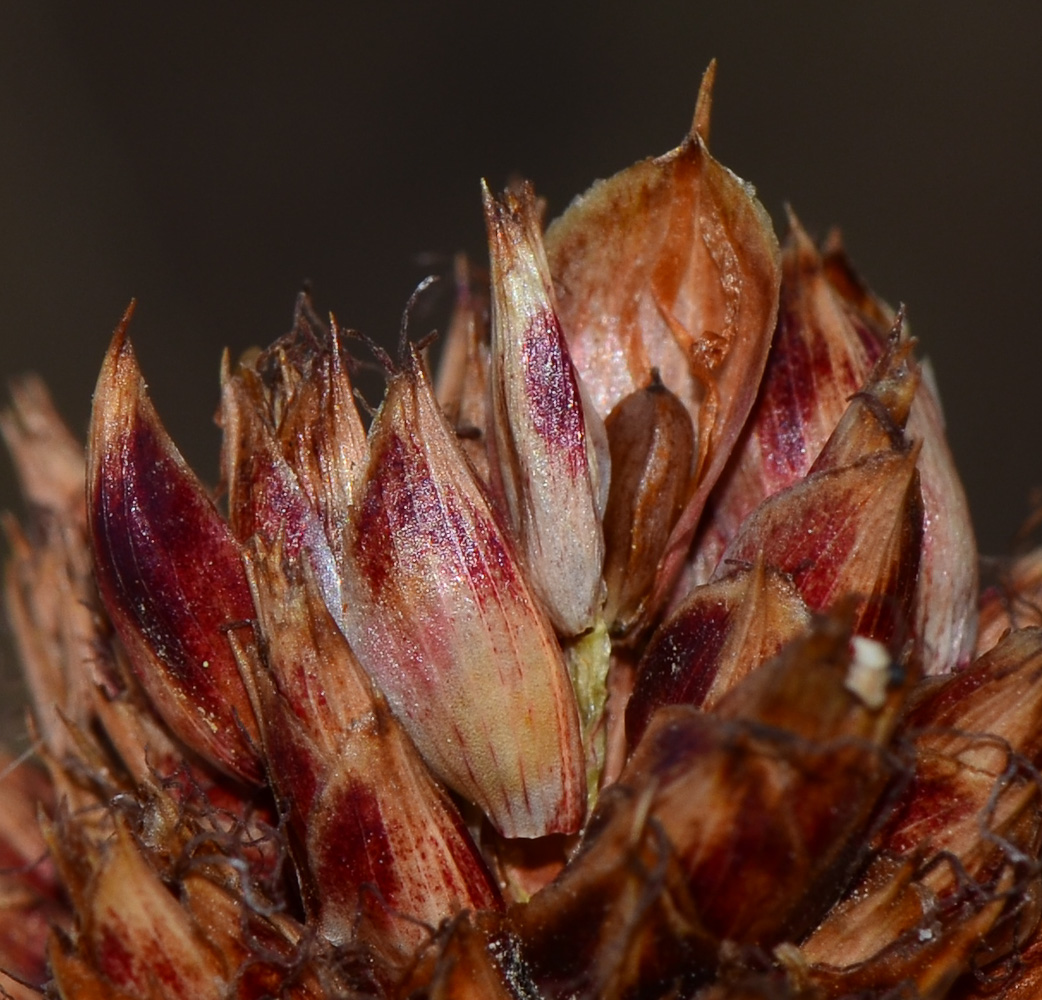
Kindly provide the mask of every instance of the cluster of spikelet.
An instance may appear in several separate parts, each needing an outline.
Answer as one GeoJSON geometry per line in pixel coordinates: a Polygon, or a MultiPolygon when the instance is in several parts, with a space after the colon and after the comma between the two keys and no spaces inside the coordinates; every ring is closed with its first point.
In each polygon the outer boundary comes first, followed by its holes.
{"type": "Polygon", "coordinates": [[[27,498],[28,524],[8,520],[7,609],[31,691],[35,760],[0,763],[0,995],[94,1000],[294,998],[829,1000],[836,997],[1029,998],[1042,994],[1042,610],[1042,554],[1009,563],[999,585],[978,596],[976,548],[934,390],[915,359],[904,321],[863,286],[834,236],[817,248],[793,217],[782,248],[751,188],[714,160],[707,149],[711,80],[704,82],[692,130],[678,149],[598,183],[543,232],[540,204],[527,183],[484,198],[491,261],[488,274],[459,262],[455,310],[434,381],[421,344],[383,355],[387,394],[365,429],[351,382],[353,340],[301,298],[290,334],[222,370],[220,489],[207,491],[180,457],[150,403],[122,321],[102,366],[85,456],[34,379],[19,381],[0,423],[27,498]]]}

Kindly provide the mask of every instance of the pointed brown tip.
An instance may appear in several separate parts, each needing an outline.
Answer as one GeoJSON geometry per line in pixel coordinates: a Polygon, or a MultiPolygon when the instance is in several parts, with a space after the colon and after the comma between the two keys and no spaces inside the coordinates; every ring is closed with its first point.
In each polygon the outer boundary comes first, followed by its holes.
{"type": "Polygon", "coordinates": [[[834,255],[846,255],[846,250],[842,230],[837,226],[833,226],[828,232],[822,244],[822,254],[827,257],[834,255]]]}
{"type": "Polygon", "coordinates": [[[131,419],[131,415],[143,401],[147,406],[144,380],[127,331],[136,305],[133,300],[115,329],[100,370],[93,397],[92,418],[88,441],[88,458],[89,478],[93,478],[97,464],[105,449],[105,442],[131,419]]]}
{"type": "Polygon", "coordinates": [[[487,220],[493,217],[495,210],[495,199],[487,180],[481,177],[480,184],[481,197],[485,216],[487,220]]]}
{"type": "Polygon", "coordinates": [[[709,143],[713,92],[717,68],[717,62],[715,58],[710,61],[703,75],[699,88],[694,116],[689,138],[701,140],[702,144],[708,147],[709,143]]]}
{"type": "Polygon", "coordinates": [[[820,268],[822,261],[821,255],[816,245],[790,204],[786,203],[785,208],[786,216],[789,227],[786,243],[791,247],[801,270],[806,271],[814,271],[820,268]]]}
{"type": "Polygon", "coordinates": [[[103,364],[96,391],[101,389],[106,382],[126,366],[125,373],[129,375],[135,374],[140,378],[140,372],[129,340],[129,326],[136,308],[136,299],[131,299],[113,333],[103,364]]]}

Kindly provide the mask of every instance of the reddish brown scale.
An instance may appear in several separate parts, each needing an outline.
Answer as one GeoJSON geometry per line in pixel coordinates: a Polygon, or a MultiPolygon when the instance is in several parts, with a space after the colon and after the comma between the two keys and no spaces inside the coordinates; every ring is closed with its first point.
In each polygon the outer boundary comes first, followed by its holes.
{"type": "Polygon", "coordinates": [[[792,481],[809,466],[802,423],[809,416],[814,380],[809,371],[808,347],[804,339],[793,336],[788,329],[796,322],[788,311],[781,318],[769,358],[756,415],[762,428],[761,437],[773,445],[765,452],[765,465],[775,477],[783,481],[792,481]]]}
{"type": "Polygon", "coordinates": [[[449,493],[439,494],[428,469],[422,465],[422,450],[416,446],[411,447],[398,436],[391,436],[381,455],[376,474],[369,479],[362,500],[356,559],[374,592],[380,594],[394,577],[393,571],[396,560],[395,537],[410,536],[415,544],[423,544],[434,551],[445,550],[454,563],[461,556],[475,597],[479,604],[494,597],[496,587],[514,587],[517,575],[498,531],[473,508],[465,512],[452,506],[458,498],[449,493]]]}
{"type": "Polygon", "coordinates": [[[856,631],[885,643],[902,643],[911,616],[920,559],[923,525],[918,482],[911,456],[879,453],[845,468],[818,473],[767,500],[747,521],[720,563],[723,570],[732,562],[751,562],[760,555],[770,567],[789,574],[810,610],[823,611],[849,592],[861,597],[856,631]],[[887,565],[877,566],[875,547],[884,541],[889,541],[887,565]],[[874,536],[866,534],[868,524],[874,536]]]}
{"type": "Polygon", "coordinates": [[[551,447],[562,450],[567,456],[570,473],[576,478],[586,473],[588,465],[584,446],[585,429],[581,396],[558,319],[552,312],[546,311],[535,317],[524,338],[522,350],[524,383],[531,406],[531,416],[535,430],[551,447]]]}
{"type": "Polygon", "coordinates": [[[998,670],[982,669],[986,661],[985,657],[993,661],[996,657],[995,651],[991,651],[975,661],[972,669],[965,669],[942,679],[938,678],[929,686],[924,688],[922,696],[913,707],[907,718],[905,728],[912,732],[925,727],[934,728],[948,726],[958,730],[961,716],[965,705],[972,703],[975,693],[1014,674],[1020,666],[1019,662],[1011,661],[998,670]]]}
{"type": "Polygon", "coordinates": [[[950,774],[939,778],[935,773],[928,777],[923,775],[921,764],[914,779],[889,818],[880,839],[890,851],[900,854],[911,854],[946,830],[963,822],[970,816],[980,811],[980,802],[953,794],[953,784],[950,774]]]}
{"type": "MultiPolygon", "coordinates": [[[[318,772],[316,762],[309,747],[294,739],[294,733],[286,726],[269,726],[265,734],[265,740],[268,747],[266,755],[277,763],[277,770],[281,787],[292,791],[292,805],[294,810],[304,817],[309,816],[323,777],[318,772]]],[[[306,712],[303,706],[299,706],[288,700],[287,705],[302,719],[306,720],[306,712]]]]}
{"type": "Polygon", "coordinates": [[[902,526],[902,537],[898,558],[892,567],[889,580],[882,582],[874,593],[865,601],[860,610],[858,627],[860,634],[873,637],[889,646],[896,654],[909,637],[912,626],[912,613],[919,577],[924,529],[924,515],[920,491],[915,489],[910,499],[906,518],[902,526]]]}
{"type": "Polygon", "coordinates": [[[273,459],[273,454],[255,451],[246,458],[237,458],[237,472],[245,502],[234,505],[232,527],[241,542],[257,534],[270,544],[281,536],[286,557],[294,557],[301,551],[312,552],[317,544],[326,545],[321,524],[298,484],[291,479],[291,471],[284,461],[273,459]]]}
{"type": "Polygon", "coordinates": [[[380,902],[390,909],[394,909],[401,887],[394,856],[379,803],[372,789],[361,782],[350,782],[337,790],[337,794],[328,803],[328,815],[336,818],[323,826],[323,851],[314,859],[323,863],[313,872],[316,884],[321,887],[326,902],[335,902],[337,886],[344,886],[350,899],[355,899],[360,885],[363,893],[375,892],[380,902]]]}
{"type": "Polygon", "coordinates": [[[110,923],[102,928],[101,938],[97,946],[98,966],[101,972],[119,984],[130,982],[135,965],[135,957],[124,943],[126,933],[118,934],[110,923]]]}
{"type": "Polygon", "coordinates": [[[203,663],[235,669],[223,630],[250,620],[254,609],[235,540],[208,502],[184,478],[147,423],[138,421],[130,439],[104,456],[92,500],[94,550],[102,556],[94,561],[97,581],[108,608],[117,608],[132,620],[178,684],[187,688],[193,701],[207,712],[223,714],[226,706],[207,674],[203,663]]]}
{"type": "Polygon", "coordinates": [[[656,633],[645,652],[638,670],[637,684],[626,708],[626,728],[628,745],[633,748],[645,730],[653,712],[662,705],[683,703],[701,705],[715,677],[715,665],[728,636],[728,626],[733,616],[731,609],[723,603],[694,620],[686,618],[673,627],[656,633]],[[669,662],[673,667],[667,672],[646,665],[669,662]]]}
{"type": "Polygon", "coordinates": [[[115,915],[110,913],[101,931],[101,937],[97,944],[96,960],[99,971],[119,986],[133,986],[148,992],[150,983],[157,980],[176,992],[182,984],[182,978],[167,956],[158,948],[150,947],[151,955],[142,955],[140,948],[140,938],[136,939],[115,915]],[[124,943],[133,939],[138,946],[137,950],[131,951],[124,943]]]}
{"type": "MultiPolygon", "coordinates": [[[[856,368],[848,354],[839,358],[841,369],[837,370],[824,336],[810,336],[796,310],[791,306],[782,313],[771,351],[754,417],[759,427],[757,436],[762,444],[771,446],[763,450],[764,465],[774,476],[778,487],[792,483],[806,475],[817,455],[807,454],[805,425],[813,423],[819,403],[818,386],[831,383],[853,387],[861,385],[865,375],[856,368]]],[[[860,331],[865,354],[865,368],[869,369],[878,359],[882,350],[880,341],[867,331],[860,331]]]]}
{"type": "Polygon", "coordinates": [[[392,484],[403,481],[404,473],[403,450],[401,441],[395,437],[380,455],[379,476],[373,476],[367,483],[359,505],[359,543],[354,551],[357,569],[367,578],[375,595],[384,593],[394,562],[393,532],[390,500],[399,507],[398,515],[394,520],[403,521],[411,499],[403,491],[396,489],[392,484]]]}

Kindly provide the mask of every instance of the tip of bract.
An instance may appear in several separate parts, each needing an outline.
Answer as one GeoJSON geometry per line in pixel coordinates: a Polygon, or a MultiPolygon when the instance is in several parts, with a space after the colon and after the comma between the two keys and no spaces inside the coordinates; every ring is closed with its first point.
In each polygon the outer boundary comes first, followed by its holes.
{"type": "Polygon", "coordinates": [[[702,77],[696,101],[696,106],[689,137],[693,140],[700,140],[707,148],[709,143],[713,92],[717,69],[717,62],[714,57],[709,63],[702,77]]]}

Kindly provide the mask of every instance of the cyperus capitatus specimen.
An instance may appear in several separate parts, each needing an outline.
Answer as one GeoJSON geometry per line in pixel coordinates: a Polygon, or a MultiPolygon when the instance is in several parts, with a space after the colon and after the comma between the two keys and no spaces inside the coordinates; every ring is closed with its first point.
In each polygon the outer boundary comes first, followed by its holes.
{"type": "Polygon", "coordinates": [[[976,548],[935,396],[921,374],[904,322],[860,282],[835,237],[818,249],[793,217],[782,248],[752,190],[714,160],[707,149],[711,80],[705,81],[690,134],[677,149],[597,184],[545,230],[531,185],[483,193],[491,263],[487,278],[460,262],[456,306],[434,382],[417,347],[386,359],[387,395],[366,429],[356,407],[347,337],[301,298],[290,334],[222,372],[222,486],[207,491],[180,457],[151,405],[122,321],[102,367],[85,458],[34,379],[18,381],[1,425],[31,512],[24,529],[8,518],[7,606],[33,700],[36,763],[10,762],[0,774],[0,984],[8,995],[76,998],[375,997],[483,998],[1035,996],[1042,987],[1039,903],[1042,737],[1042,556],[1026,555],[978,602],[976,548]]]}

